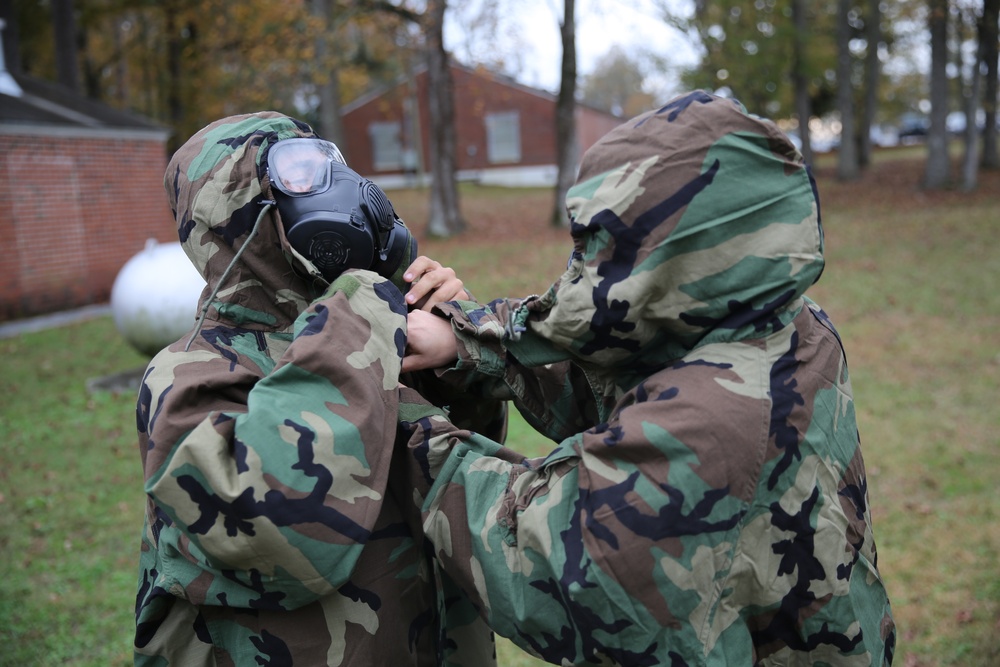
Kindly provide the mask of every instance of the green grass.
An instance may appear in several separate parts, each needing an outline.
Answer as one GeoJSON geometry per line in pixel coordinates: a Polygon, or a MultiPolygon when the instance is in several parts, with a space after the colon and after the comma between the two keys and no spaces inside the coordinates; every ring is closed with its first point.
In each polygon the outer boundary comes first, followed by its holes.
{"type": "MultiPolygon", "coordinates": [[[[823,164],[818,174],[828,246],[828,270],[811,293],[837,322],[848,352],[869,479],[881,570],[888,586],[900,634],[896,664],[909,667],[985,666],[1000,664],[1000,282],[1000,174],[985,174],[976,194],[919,192],[920,162],[884,162],[861,183],[838,184],[823,164]]],[[[136,564],[143,505],[141,473],[134,435],[133,393],[87,392],[88,379],[143,366],[146,360],[122,342],[108,316],[0,342],[0,608],[0,666],[63,665],[103,667],[130,664],[136,564]]],[[[542,291],[560,274],[570,247],[566,233],[546,227],[550,193],[462,187],[463,206],[472,228],[461,239],[420,241],[422,251],[455,268],[480,299],[542,291]],[[505,221],[527,217],[537,231],[509,233],[505,221]]],[[[550,445],[517,419],[511,424],[509,443],[531,455],[541,454],[550,445]]],[[[419,231],[426,192],[404,192],[392,197],[399,210],[412,211],[408,220],[419,231]]],[[[500,639],[497,651],[502,667],[529,667],[542,664],[500,639]]]]}
{"type": "Polygon", "coordinates": [[[135,433],[134,396],[87,392],[87,379],[106,373],[144,365],[146,360],[129,348],[116,332],[110,317],[0,341],[2,359],[0,429],[0,608],[0,662],[4,665],[131,665],[130,635],[143,500],[135,433]]]}

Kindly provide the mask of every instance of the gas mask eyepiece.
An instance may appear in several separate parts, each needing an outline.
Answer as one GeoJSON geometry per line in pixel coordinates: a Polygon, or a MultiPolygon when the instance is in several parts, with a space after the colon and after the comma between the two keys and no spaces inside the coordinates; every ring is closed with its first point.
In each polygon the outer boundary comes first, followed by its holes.
{"type": "Polygon", "coordinates": [[[267,153],[267,171],[286,236],[295,250],[311,261],[327,280],[331,281],[344,271],[351,268],[373,270],[390,279],[402,267],[408,266],[416,256],[416,242],[396,214],[390,201],[381,189],[349,168],[338,148],[331,142],[314,138],[292,138],[276,142],[267,153]]]}

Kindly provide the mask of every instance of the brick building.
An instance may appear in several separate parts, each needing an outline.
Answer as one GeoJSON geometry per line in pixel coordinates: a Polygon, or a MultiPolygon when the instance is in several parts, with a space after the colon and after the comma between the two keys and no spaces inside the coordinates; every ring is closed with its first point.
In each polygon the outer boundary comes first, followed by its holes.
{"type": "MultiPolygon", "coordinates": [[[[490,184],[524,186],[552,186],[557,175],[555,127],[556,95],[523,85],[482,68],[468,68],[454,63],[451,68],[455,114],[458,179],[490,184]]],[[[342,109],[345,142],[342,147],[352,168],[386,188],[405,186],[424,181],[431,168],[428,151],[430,131],[426,69],[422,68],[412,77],[361,97],[342,109]]],[[[577,143],[581,154],[606,133],[621,123],[624,119],[578,103],[576,109],[577,143]]]]}
{"type": "MultiPolygon", "coordinates": [[[[0,322],[108,301],[115,278],[127,260],[144,249],[149,238],[163,243],[176,241],[176,229],[162,188],[169,130],[147,120],[81,97],[56,84],[0,71],[0,214],[0,322]]],[[[555,96],[486,71],[453,65],[458,178],[499,185],[550,186],[555,183],[555,96]]],[[[425,70],[412,79],[367,95],[344,108],[345,150],[352,167],[387,188],[411,185],[429,173],[429,128],[425,70]]],[[[581,152],[622,121],[618,117],[577,104],[577,141],[581,152]]]]}
{"type": "Polygon", "coordinates": [[[149,121],[81,97],[56,84],[0,71],[0,141],[4,147],[0,154],[0,294],[0,321],[59,311],[80,306],[107,302],[117,273],[129,258],[142,250],[150,237],[162,242],[176,241],[176,230],[163,189],[168,130],[149,121]]]}

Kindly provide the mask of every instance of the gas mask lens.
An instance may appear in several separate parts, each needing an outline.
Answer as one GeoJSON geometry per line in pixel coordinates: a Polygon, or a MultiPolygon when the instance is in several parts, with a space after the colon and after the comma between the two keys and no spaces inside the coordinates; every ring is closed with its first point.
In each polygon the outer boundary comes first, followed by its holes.
{"type": "Polygon", "coordinates": [[[314,138],[290,138],[275,142],[268,150],[267,171],[279,219],[289,244],[330,282],[349,268],[373,270],[391,279],[400,266],[411,262],[417,245],[394,211],[387,197],[377,186],[348,167],[338,148],[331,142],[314,138]]]}
{"type": "Polygon", "coordinates": [[[283,192],[290,195],[305,195],[323,192],[331,186],[331,163],[346,164],[341,152],[333,143],[320,139],[298,138],[276,142],[270,150],[268,156],[268,169],[269,177],[273,185],[283,192]]]}

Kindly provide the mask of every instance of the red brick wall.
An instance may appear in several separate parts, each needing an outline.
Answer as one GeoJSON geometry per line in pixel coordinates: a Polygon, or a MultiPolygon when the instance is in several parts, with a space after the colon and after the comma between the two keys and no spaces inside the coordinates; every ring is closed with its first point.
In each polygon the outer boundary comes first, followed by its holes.
{"type": "Polygon", "coordinates": [[[118,271],[130,257],[142,250],[148,237],[163,242],[176,241],[176,230],[161,183],[166,165],[165,141],[157,136],[116,138],[104,129],[89,136],[43,136],[36,134],[2,134],[4,148],[0,155],[0,283],[0,321],[106,302],[118,271]]]}
{"type": "Polygon", "coordinates": [[[577,128],[577,136],[580,146],[580,153],[580,159],[586,151],[603,136],[623,123],[625,119],[615,117],[587,107],[577,106],[575,117],[577,128]]]}
{"type": "MultiPolygon", "coordinates": [[[[521,160],[519,166],[555,165],[555,97],[550,95],[494,77],[489,72],[458,67],[452,67],[456,133],[456,163],[458,170],[476,170],[515,165],[489,163],[487,151],[485,118],[486,114],[518,110],[521,136],[521,160]]],[[[397,171],[376,172],[371,159],[371,146],[368,128],[372,122],[401,121],[404,117],[404,101],[409,93],[409,83],[404,83],[355,107],[343,116],[346,156],[350,165],[361,174],[401,173],[397,171]]],[[[581,152],[593,144],[597,139],[622,121],[609,115],[589,108],[577,107],[578,137],[581,144],[581,152]]],[[[422,129],[421,146],[425,171],[430,171],[429,150],[429,116],[426,71],[416,77],[416,89],[422,129]]]]}
{"type": "Polygon", "coordinates": [[[372,146],[368,128],[372,123],[389,121],[402,122],[404,105],[408,89],[404,83],[395,87],[342,116],[344,138],[342,150],[349,165],[361,175],[371,175],[376,173],[373,164],[372,146]]]}
{"type": "MultiPolygon", "coordinates": [[[[509,111],[518,111],[521,137],[521,159],[518,165],[529,166],[551,164],[555,162],[554,103],[550,98],[516,87],[497,82],[485,75],[462,69],[452,69],[453,76],[457,146],[457,169],[482,169],[507,165],[489,163],[488,158],[485,115],[509,111]]],[[[426,94],[421,97],[422,102],[427,99],[426,94]]],[[[429,113],[426,109],[422,109],[422,114],[429,113]]],[[[429,136],[424,139],[429,142],[429,136]]]]}

